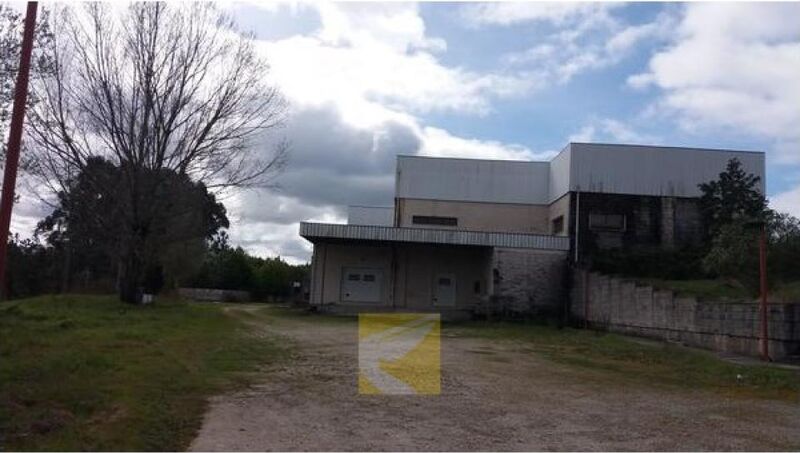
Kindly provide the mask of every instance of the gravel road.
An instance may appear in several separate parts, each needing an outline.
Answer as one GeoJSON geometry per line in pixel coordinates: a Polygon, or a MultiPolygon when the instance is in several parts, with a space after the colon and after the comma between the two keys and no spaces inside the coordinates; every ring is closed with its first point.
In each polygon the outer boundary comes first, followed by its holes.
{"type": "Polygon", "coordinates": [[[269,332],[279,334],[296,347],[293,360],[264,370],[262,383],[243,392],[213,397],[202,428],[190,449],[204,451],[303,450],[461,450],[800,450],[800,407],[797,403],[736,398],[731,400],[709,392],[620,383],[610,373],[557,364],[525,351],[521,345],[501,341],[449,335],[446,325],[442,333],[442,395],[430,396],[358,395],[357,390],[357,323],[322,320],[312,317],[277,318],[264,326],[269,332]]]}

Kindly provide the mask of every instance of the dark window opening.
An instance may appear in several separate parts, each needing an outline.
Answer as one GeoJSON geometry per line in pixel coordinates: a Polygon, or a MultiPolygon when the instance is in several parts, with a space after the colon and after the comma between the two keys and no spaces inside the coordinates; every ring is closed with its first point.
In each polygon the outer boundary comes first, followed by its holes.
{"type": "Polygon", "coordinates": [[[481,290],[481,285],[480,281],[475,281],[474,284],[474,293],[476,294],[480,294],[481,290]]]}
{"type": "Polygon", "coordinates": [[[412,217],[412,223],[415,224],[439,225],[448,226],[457,226],[457,218],[453,217],[427,216],[416,216],[416,215],[412,217]]]}
{"type": "Polygon", "coordinates": [[[363,279],[363,281],[368,282],[374,282],[375,280],[375,275],[369,274],[364,274],[363,279]]]}
{"type": "Polygon", "coordinates": [[[559,234],[563,232],[564,228],[564,217],[565,216],[561,215],[552,220],[552,234],[559,234]]]}
{"type": "Polygon", "coordinates": [[[349,274],[348,276],[348,280],[351,281],[360,281],[360,274],[349,274]]]}
{"type": "Polygon", "coordinates": [[[625,216],[621,214],[603,214],[589,213],[589,228],[595,230],[618,231],[624,231],[626,226],[625,216]]]}
{"type": "Polygon", "coordinates": [[[438,281],[438,285],[441,286],[451,286],[451,279],[449,278],[439,278],[438,281]]]}

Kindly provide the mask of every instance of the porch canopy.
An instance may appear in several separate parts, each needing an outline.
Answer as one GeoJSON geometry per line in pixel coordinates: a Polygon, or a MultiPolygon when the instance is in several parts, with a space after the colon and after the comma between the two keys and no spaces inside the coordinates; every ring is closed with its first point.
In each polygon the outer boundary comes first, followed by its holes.
{"type": "Polygon", "coordinates": [[[398,227],[300,222],[300,235],[313,243],[339,241],[362,241],[420,243],[451,245],[474,246],[565,251],[569,251],[569,237],[563,236],[517,233],[489,232],[443,229],[398,227]]]}

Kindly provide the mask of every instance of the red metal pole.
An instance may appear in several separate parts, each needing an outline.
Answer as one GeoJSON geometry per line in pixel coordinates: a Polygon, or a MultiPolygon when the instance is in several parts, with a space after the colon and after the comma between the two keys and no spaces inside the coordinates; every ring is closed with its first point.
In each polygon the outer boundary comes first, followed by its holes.
{"type": "Polygon", "coordinates": [[[766,225],[763,225],[760,236],[759,245],[760,288],[761,297],[760,304],[760,327],[761,357],[763,361],[770,361],[769,353],[768,326],[767,277],[766,252],[766,225]]]}
{"type": "Polygon", "coordinates": [[[38,3],[39,2],[28,2],[24,26],[19,68],[18,70],[8,143],[6,154],[2,194],[0,200],[0,284],[0,299],[6,296],[5,276],[7,252],[11,215],[14,201],[15,189],[26,103],[27,99],[30,65],[38,3]]]}

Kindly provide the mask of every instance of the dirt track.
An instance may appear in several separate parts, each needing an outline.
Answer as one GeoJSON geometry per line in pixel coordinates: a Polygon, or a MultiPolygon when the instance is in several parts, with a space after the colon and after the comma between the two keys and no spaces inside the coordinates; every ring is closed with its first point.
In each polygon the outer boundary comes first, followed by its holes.
{"type": "Polygon", "coordinates": [[[283,367],[265,370],[264,383],[245,392],[215,397],[191,450],[589,450],[796,450],[800,448],[800,405],[763,400],[727,399],[705,392],[623,385],[604,374],[552,363],[507,342],[449,336],[445,326],[442,333],[442,394],[438,396],[366,396],[357,394],[356,323],[320,321],[313,318],[280,318],[264,328],[288,338],[297,346],[297,358],[283,367]]]}

